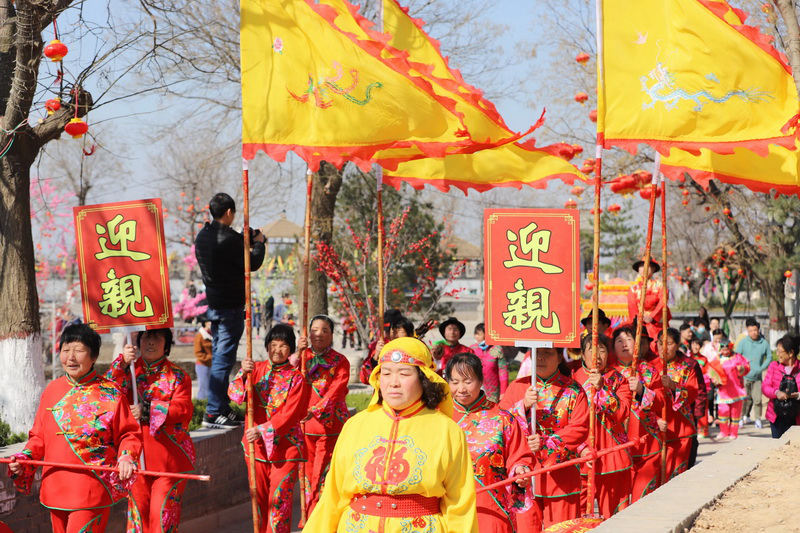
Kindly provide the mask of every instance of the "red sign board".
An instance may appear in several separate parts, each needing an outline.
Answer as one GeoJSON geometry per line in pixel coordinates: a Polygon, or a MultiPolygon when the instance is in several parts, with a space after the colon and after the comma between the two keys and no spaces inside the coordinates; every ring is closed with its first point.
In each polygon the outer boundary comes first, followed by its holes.
{"type": "Polygon", "coordinates": [[[84,321],[96,330],[103,331],[116,327],[137,326],[149,329],[171,327],[173,323],[163,220],[160,199],[141,200],[74,207],[77,252],[84,317],[84,321]]]}
{"type": "Polygon", "coordinates": [[[551,343],[555,346],[571,346],[578,337],[580,253],[579,248],[579,216],[577,210],[551,209],[486,209],[484,213],[485,241],[484,251],[485,291],[485,326],[487,338],[494,344],[511,345],[518,343],[551,343]]]}

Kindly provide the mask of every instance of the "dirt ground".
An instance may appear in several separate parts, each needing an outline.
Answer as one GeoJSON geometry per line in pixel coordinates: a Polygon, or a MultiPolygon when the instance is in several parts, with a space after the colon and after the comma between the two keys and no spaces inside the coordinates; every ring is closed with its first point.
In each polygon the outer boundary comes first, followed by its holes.
{"type": "Polygon", "coordinates": [[[690,531],[691,533],[710,532],[755,532],[773,533],[795,531],[800,531],[800,525],[797,521],[797,512],[800,496],[800,441],[780,448],[759,465],[756,469],[726,492],[713,506],[701,512],[690,531]]]}

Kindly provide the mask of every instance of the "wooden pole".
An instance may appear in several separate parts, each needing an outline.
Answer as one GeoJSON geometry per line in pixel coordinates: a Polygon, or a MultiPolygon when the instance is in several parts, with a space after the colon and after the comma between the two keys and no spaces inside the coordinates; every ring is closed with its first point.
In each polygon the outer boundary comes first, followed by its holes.
{"type": "MultiPolygon", "coordinates": [[[[306,206],[304,222],[304,245],[303,268],[303,289],[302,312],[302,336],[308,338],[309,328],[308,304],[309,300],[309,282],[311,227],[311,210],[313,183],[313,173],[309,167],[306,174],[306,206]]],[[[307,476],[307,460],[300,463],[300,472],[299,479],[300,489],[301,517],[299,525],[302,529],[307,519],[307,506],[306,495],[309,489],[307,476]]],[[[306,353],[300,353],[300,367],[302,375],[306,380],[306,353]]],[[[307,459],[305,444],[305,422],[301,422],[301,430],[303,437],[301,448],[303,458],[307,459]]]]}
{"type": "MultiPolygon", "coordinates": [[[[243,221],[244,255],[245,295],[245,325],[246,347],[246,360],[252,360],[251,282],[250,240],[249,209],[249,172],[247,160],[243,160],[242,182],[243,186],[243,221]]],[[[258,533],[260,528],[255,461],[255,447],[253,442],[248,442],[247,446],[248,464],[248,477],[254,533],[258,533]]],[[[254,428],[254,387],[251,373],[247,375],[246,384],[247,397],[246,410],[247,428],[254,428]]]]}
{"type": "MultiPolygon", "coordinates": [[[[663,304],[662,319],[662,340],[660,353],[663,371],[663,375],[667,375],[667,364],[666,355],[668,320],[668,306],[667,271],[668,267],[667,258],[666,208],[666,193],[665,180],[660,177],[661,207],[661,218],[662,262],[661,266],[662,276],[662,300],[663,304]]],[[[661,470],[660,474],[661,484],[667,483],[666,460],[666,431],[662,435],[662,444],[660,452],[661,470]]],[[[667,402],[664,402],[662,409],[662,418],[666,421],[667,413],[667,402]]]]}
{"type": "Polygon", "coordinates": [[[636,322],[635,340],[632,363],[632,370],[638,378],[638,363],[641,339],[647,284],[650,274],[650,267],[653,229],[656,198],[656,193],[658,185],[658,176],[660,172],[660,154],[656,151],[654,165],[654,171],[651,180],[652,193],[650,198],[647,229],[646,234],[645,252],[643,260],[642,285],[640,292],[638,311],[639,318],[636,322]]]}
{"type": "MultiPolygon", "coordinates": [[[[114,467],[98,465],[74,464],[49,461],[22,459],[16,459],[12,457],[0,458],[0,463],[7,463],[17,462],[22,465],[38,466],[67,469],[68,470],[89,471],[118,472],[118,467],[114,467]]],[[[211,480],[210,475],[200,474],[192,474],[157,471],[139,469],[134,472],[138,475],[157,477],[166,477],[178,479],[196,480],[206,482],[211,480]]]]}
{"type": "Polygon", "coordinates": [[[382,167],[378,166],[376,173],[377,189],[376,193],[377,195],[377,246],[378,290],[378,312],[377,316],[378,328],[378,334],[375,339],[383,339],[384,331],[385,290],[384,269],[384,223],[382,193],[382,182],[383,174],[382,167]]]}

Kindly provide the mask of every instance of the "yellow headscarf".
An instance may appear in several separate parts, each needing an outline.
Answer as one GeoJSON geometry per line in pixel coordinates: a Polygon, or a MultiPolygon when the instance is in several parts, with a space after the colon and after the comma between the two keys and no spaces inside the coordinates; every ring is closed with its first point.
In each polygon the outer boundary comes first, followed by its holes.
{"type": "Polygon", "coordinates": [[[442,384],[445,391],[445,399],[438,405],[438,410],[449,417],[453,416],[453,402],[448,383],[436,373],[432,355],[426,344],[413,337],[403,337],[391,341],[385,344],[379,355],[378,364],[371,373],[369,381],[374,390],[368,409],[378,406],[379,390],[379,379],[382,363],[387,362],[403,363],[420,368],[424,375],[432,382],[442,384]]]}

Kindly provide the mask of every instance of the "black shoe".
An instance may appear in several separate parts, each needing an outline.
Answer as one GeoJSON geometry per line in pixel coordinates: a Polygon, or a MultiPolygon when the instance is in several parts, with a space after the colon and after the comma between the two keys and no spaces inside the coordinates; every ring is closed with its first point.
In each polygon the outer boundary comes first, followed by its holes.
{"type": "Polygon", "coordinates": [[[231,421],[236,423],[240,425],[244,423],[244,422],[243,418],[234,411],[230,410],[225,416],[231,421]]]}
{"type": "Polygon", "coordinates": [[[206,428],[221,429],[232,429],[240,426],[242,422],[231,420],[228,416],[222,415],[209,415],[207,412],[203,417],[201,425],[206,428]]]}

